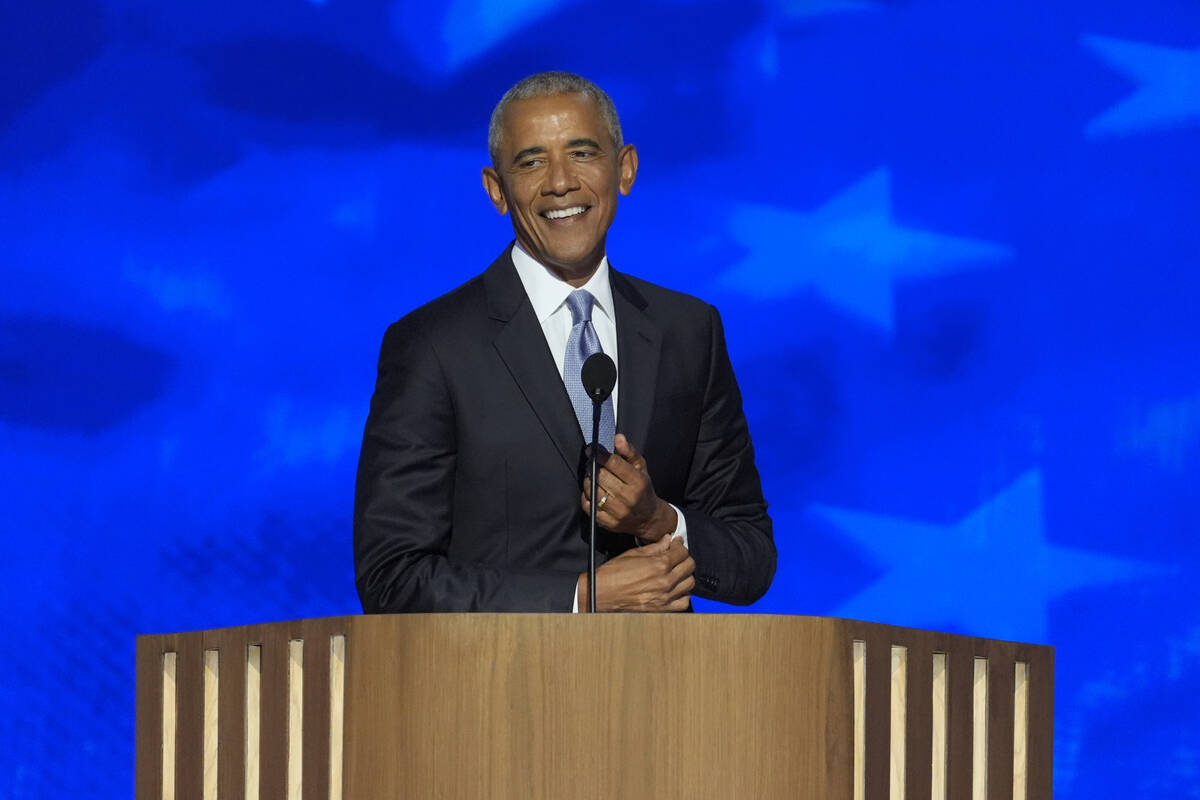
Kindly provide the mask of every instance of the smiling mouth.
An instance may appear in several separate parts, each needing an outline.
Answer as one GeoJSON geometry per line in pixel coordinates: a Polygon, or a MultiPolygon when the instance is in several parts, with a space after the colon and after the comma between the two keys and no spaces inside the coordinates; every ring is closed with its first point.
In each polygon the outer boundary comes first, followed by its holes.
{"type": "Polygon", "coordinates": [[[557,220],[566,219],[581,215],[588,211],[590,207],[580,205],[567,208],[559,209],[552,209],[541,212],[541,216],[549,220],[557,220]]]}

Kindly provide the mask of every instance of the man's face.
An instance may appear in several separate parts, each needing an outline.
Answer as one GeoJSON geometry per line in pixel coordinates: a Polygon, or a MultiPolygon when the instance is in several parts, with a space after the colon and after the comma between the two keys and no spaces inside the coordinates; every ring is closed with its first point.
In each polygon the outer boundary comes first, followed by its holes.
{"type": "Polygon", "coordinates": [[[637,171],[637,154],[632,144],[617,149],[595,104],[582,94],[560,94],[514,101],[504,113],[502,146],[495,167],[483,168],[483,184],[498,212],[510,213],[517,241],[527,252],[563,279],[581,285],[594,271],[604,254],[606,233],[616,213],[618,191],[628,195],[637,171]]]}

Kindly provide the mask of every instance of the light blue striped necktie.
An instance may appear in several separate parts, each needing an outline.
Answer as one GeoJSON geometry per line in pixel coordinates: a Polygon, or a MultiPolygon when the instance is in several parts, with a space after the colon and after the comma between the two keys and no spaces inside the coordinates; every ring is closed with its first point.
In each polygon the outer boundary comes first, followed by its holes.
{"type": "MultiPolygon", "coordinates": [[[[581,382],[581,367],[588,357],[603,350],[591,319],[594,297],[584,289],[576,289],[566,299],[573,321],[566,348],[564,367],[564,382],[576,413],[585,442],[591,443],[593,412],[593,403],[581,382]]],[[[612,398],[611,395],[602,403],[598,442],[612,452],[615,426],[612,398]]]]}

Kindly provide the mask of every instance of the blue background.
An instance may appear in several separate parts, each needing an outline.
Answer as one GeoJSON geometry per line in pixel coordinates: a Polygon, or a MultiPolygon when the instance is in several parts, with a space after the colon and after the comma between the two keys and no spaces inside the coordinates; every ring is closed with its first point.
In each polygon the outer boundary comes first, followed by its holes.
{"type": "Polygon", "coordinates": [[[1128,0],[647,2],[635,5],[565,0],[154,2],[144,0],[41,0],[0,9],[0,509],[0,575],[6,624],[0,643],[0,796],[23,798],[129,797],[133,770],[133,635],[358,611],[350,552],[352,481],[380,338],[387,323],[483,269],[511,237],[480,188],[488,112],[507,85],[540,68],[572,68],[608,88],[641,155],[641,175],[610,236],[609,254],[618,268],[707,298],[722,310],[776,524],[780,572],[756,611],[843,616],[1057,645],[1056,797],[1200,798],[1200,497],[1199,275],[1200,9],[1193,0],[1128,0]]]}

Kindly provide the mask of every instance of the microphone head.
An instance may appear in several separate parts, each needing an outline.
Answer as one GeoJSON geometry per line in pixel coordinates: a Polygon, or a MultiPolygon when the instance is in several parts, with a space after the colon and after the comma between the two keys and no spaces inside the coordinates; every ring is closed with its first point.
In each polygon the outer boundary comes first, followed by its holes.
{"type": "Polygon", "coordinates": [[[617,376],[616,367],[612,359],[602,352],[597,352],[586,359],[581,369],[581,381],[587,393],[594,403],[601,403],[609,397],[615,385],[617,376]]]}

